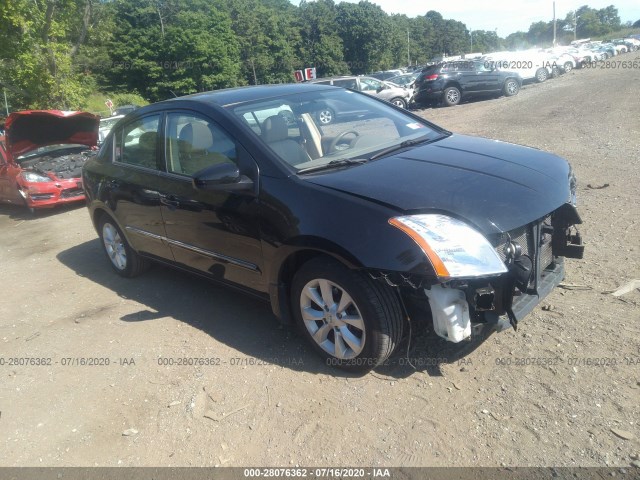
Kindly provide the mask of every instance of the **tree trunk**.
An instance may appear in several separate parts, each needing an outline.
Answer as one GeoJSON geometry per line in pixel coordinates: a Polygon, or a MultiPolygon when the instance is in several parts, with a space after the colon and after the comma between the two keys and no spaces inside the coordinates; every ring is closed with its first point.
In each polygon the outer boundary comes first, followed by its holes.
{"type": "Polygon", "coordinates": [[[77,53],[81,45],[83,44],[87,34],[91,18],[92,10],[92,0],[87,0],[84,12],[83,19],[82,28],[80,34],[76,43],[72,48],[70,54],[73,58],[77,53]]]}
{"type": "Polygon", "coordinates": [[[42,31],[42,40],[45,45],[49,43],[49,34],[55,8],[55,0],[49,0],[47,3],[47,8],[45,18],[45,23],[44,27],[42,31]]]}

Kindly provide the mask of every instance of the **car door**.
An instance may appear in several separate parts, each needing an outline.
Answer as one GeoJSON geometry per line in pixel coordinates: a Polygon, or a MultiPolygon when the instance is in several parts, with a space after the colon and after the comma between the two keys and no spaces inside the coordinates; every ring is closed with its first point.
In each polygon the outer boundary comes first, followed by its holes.
{"type": "Polygon", "coordinates": [[[9,155],[6,150],[4,142],[0,139],[0,202],[4,202],[16,204],[22,204],[23,200],[18,190],[16,177],[20,172],[20,168],[9,160],[9,155]]]}
{"type": "Polygon", "coordinates": [[[159,156],[161,114],[156,113],[133,119],[114,133],[113,150],[113,161],[106,171],[104,188],[108,190],[106,197],[117,220],[134,249],[142,253],[168,260],[173,260],[171,251],[165,239],[166,235],[160,207],[160,195],[159,190],[165,186],[166,181],[161,174],[163,162],[159,156]]]}
{"type": "Polygon", "coordinates": [[[476,92],[488,92],[499,91],[502,87],[499,80],[500,78],[500,74],[497,69],[493,69],[488,66],[485,66],[483,62],[467,62],[469,70],[475,73],[476,83],[476,92]]]}
{"type": "Polygon", "coordinates": [[[217,123],[204,115],[187,111],[173,111],[167,113],[164,135],[167,177],[171,179],[169,187],[161,192],[161,209],[168,240],[176,262],[223,281],[246,286],[257,291],[265,291],[262,269],[263,262],[259,231],[259,206],[257,194],[258,170],[252,158],[234,138],[217,123]],[[241,174],[245,175],[254,182],[254,188],[247,190],[236,190],[233,185],[207,189],[195,188],[193,179],[206,168],[223,165],[237,166],[241,174]]]}

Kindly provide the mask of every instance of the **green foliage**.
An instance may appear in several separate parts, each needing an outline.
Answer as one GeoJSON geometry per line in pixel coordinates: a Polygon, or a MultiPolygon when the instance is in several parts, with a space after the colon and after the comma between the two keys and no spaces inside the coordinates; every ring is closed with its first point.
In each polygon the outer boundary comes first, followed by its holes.
{"type": "Polygon", "coordinates": [[[115,0],[115,14],[118,20],[109,47],[110,64],[105,74],[106,79],[114,90],[137,91],[153,101],[209,90],[237,86],[240,71],[238,42],[232,30],[230,18],[216,5],[206,0],[144,0],[137,2],[126,0],[115,0]]]}
{"type": "MultiPolygon", "coordinates": [[[[108,96],[116,104],[134,103],[139,104],[202,91],[251,84],[292,82],[294,70],[315,66],[319,76],[354,73],[361,74],[411,64],[423,64],[439,56],[549,45],[554,41],[552,21],[533,23],[527,32],[516,32],[501,40],[495,32],[478,30],[470,32],[463,23],[450,19],[433,10],[413,18],[402,15],[388,15],[377,5],[368,1],[335,3],[336,0],[302,0],[297,7],[288,0],[0,0],[0,86],[6,90],[11,109],[37,108],[86,109],[105,114],[104,102],[108,96]]],[[[564,45],[573,39],[575,25],[578,37],[607,38],[623,36],[633,30],[623,30],[617,10],[613,5],[596,10],[585,5],[557,20],[557,42],[564,45]]]]}
{"type": "Polygon", "coordinates": [[[357,4],[343,2],[337,5],[337,31],[343,41],[344,49],[344,57],[352,72],[360,74],[392,67],[392,56],[390,50],[391,41],[387,33],[392,29],[392,24],[388,16],[379,6],[367,1],[361,1],[357,4]]]}
{"type": "Polygon", "coordinates": [[[43,108],[77,109],[95,82],[73,68],[74,55],[72,48],[79,39],[83,14],[86,4],[84,0],[51,0],[39,2],[24,0],[1,0],[0,5],[0,41],[3,47],[0,63],[0,82],[6,90],[11,109],[43,108]]]}
{"type": "Polygon", "coordinates": [[[81,107],[83,110],[102,116],[109,116],[110,112],[105,103],[108,99],[112,101],[114,106],[115,107],[132,104],[140,106],[148,105],[146,104],[150,103],[137,93],[126,92],[118,93],[112,93],[97,91],[88,95],[85,101],[81,107]]]}
{"type": "MultiPolygon", "coordinates": [[[[613,5],[600,9],[593,9],[585,5],[574,11],[568,12],[564,19],[558,18],[556,22],[556,43],[562,45],[566,45],[576,38],[597,38],[609,36],[614,32],[620,30],[621,24],[617,9],[613,5]]],[[[509,48],[526,48],[534,46],[550,46],[553,42],[553,21],[543,22],[532,23],[528,32],[517,32],[508,36],[505,41],[505,45],[509,48]]]]}
{"type": "Polygon", "coordinates": [[[316,67],[318,76],[327,76],[345,74],[349,73],[349,68],[344,59],[342,38],[336,32],[337,12],[334,0],[320,0],[309,2],[303,0],[300,4],[298,14],[299,14],[298,23],[300,34],[300,57],[297,63],[298,69],[309,67],[316,67]]]}

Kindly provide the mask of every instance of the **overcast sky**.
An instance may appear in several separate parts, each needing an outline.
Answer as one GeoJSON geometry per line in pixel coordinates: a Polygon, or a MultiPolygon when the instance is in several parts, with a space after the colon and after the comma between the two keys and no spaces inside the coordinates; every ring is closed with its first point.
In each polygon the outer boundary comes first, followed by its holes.
{"type": "MultiPolygon", "coordinates": [[[[475,0],[471,3],[450,1],[446,2],[430,2],[422,0],[375,0],[371,2],[380,5],[385,12],[405,14],[411,17],[425,14],[430,10],[435,10],[442,14],[445,19],[453,19],[465,23],[470,30],[497,30],[499,36],[504,37],[516,31],[527,31],[531,23],[538,21],[550,21],[553,17],[553,0],[520,0],[508,2],[491,0],[475,0]]],[[[557,0],[556,5],[556,13],[558,18],[564,18],[568,12],[585,4],[597,9],[613,4],[618,8],[619,14],[623,23],[629,20],[634,22],[640,19],[640,0],[610,0],[606,1],[588,0],[573,1],[567,0],[557,0]]],[[[345,1],[357,4],[358,0],[334,0],[338,3],[345,1]]],[[[299,0],[291,0],[295,5],[299,4],[299,0]]]]}

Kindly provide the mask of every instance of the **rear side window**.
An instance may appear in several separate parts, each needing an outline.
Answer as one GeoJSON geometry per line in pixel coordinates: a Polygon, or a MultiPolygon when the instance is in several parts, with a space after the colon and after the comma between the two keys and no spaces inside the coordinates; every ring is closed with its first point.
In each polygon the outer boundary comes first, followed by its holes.
{"type": "Polygon", "coordinates": [[[127,124],[120,129],[115,136],[115,150],[114,157],[115,161],[126,164],[153,169],[158,169],[157,155],[158,133],[160,121],[160,115],[153,115],[144,117],[127,124]]]}
{"type": "Polygon", "coordinates": [[[353,90],[357,90],[357,84],[356,79],[342,79],[340,80],[334,80],[333,85],[336,86],[344,88],[353,90]]]}
{"type": "Polygon", "coordinates": [[[197,172],[205,168],[222,163],[236,163],[236,146],[232,138],[215,123],[202,117],[190,114],[178,113],[171,113],[167,115],[166,132],[166,149],[168,168],[171,173],[193,176],[197,172]]]}

